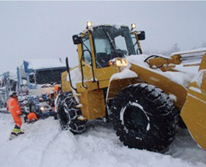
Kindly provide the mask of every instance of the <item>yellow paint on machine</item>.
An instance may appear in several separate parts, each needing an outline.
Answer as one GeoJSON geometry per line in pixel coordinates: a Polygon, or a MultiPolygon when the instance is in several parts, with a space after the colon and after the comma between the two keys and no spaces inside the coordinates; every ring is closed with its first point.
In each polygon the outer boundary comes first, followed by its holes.
{"type": "Polygon", "coordinates": [[[199,87],[197,83],[195,82],[190,83],[188,91],[188,94],[186,98],[186,101],[181,112],[181,116],[186,124],[188,129],[196,142],[203,148],[206,149],[206,71],[204,71],[203,74],[202,83],[200,87],[199,87]]]}

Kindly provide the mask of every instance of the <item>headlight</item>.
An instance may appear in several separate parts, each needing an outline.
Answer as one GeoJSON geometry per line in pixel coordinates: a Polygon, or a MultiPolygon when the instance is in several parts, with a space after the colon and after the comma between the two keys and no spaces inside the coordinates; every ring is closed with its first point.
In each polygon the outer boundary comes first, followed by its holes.
{"type": "Polygon", "coordinates": [[[44,107],[43,106],[39,108],[41,109],[39,110],[44,111],[44,107]]]}
{"type": "Polygon", "coordinates": [[[136,24],[134,23],[132,23],[131,26],[131,31],[136,28],[136,24]]]}
{"type": "Polygon", "coordinates": [[[92,27],[92,22],[90,21],[89,20],[86,24],[86,28],[92,27]]]}
{"type": "Polygon", "coordinates": [[[115,65],[118,67],[126,67],[127,65],[127,60],[125,59],[117,58],[115,59],[110,61],[109,64],[110,66],[115,65]]]}

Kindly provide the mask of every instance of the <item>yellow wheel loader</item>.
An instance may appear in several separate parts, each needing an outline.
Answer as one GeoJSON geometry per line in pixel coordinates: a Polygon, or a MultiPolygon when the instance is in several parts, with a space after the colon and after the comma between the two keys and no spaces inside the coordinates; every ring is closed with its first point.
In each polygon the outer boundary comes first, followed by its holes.
{"type": "Polygon", "coordinates": [[[131,148],[144,149],[159,152],[164,151],[174,139],[178,128],[179,122],[185,123],[194,139],[202,148],[206,149],[206,107],[206,53],[204,56],[205,49],[180,53],[176,53],[170,56],[154,55],[144,55],[141,48],[140,41],[145,39],[145,31],[134,31],[135,25],[133,23],[130,30],[128,26],[106,25],[93,26],[89,21],[85,30],[79,34],[73,36],[73,41],[77,48],[79,65],[70,69],[66,58],[67,71],[62,73],[62,92],[56,100],[56,105],[57,113],[62,129],[68,129],[75,134],[84,132],[86,129],[86,124],[87,120],[103,118],[111,122],[117,135],[123,144],[131,148]],[[194,68],[196,72],[193,70],[188,74],[190,68],[194,68]],[[188,60],[193,60],[195,59],[192,63],[188,60]],[[200,58],[198,63],[197,58],[200,58]]]}

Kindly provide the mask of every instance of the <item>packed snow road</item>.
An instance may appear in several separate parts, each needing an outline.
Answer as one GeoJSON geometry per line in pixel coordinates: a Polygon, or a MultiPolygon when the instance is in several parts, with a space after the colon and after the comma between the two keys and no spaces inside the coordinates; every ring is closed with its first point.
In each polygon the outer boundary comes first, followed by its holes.
{"type": "Polygon", "coordinates": [[[175,140],[165,154],[156,153],[143,150],[134,149],[130,149],[122,145],[111,126],[107,124],[97,121],[95,123],[99,125],[94,126],[94,122],[89,122],[89,128],[83,135],[74,135],[68,131],[62,131],[59,126],[59,123],[51,117],[44,120],[40,120],[33,124],[23,124],[22,128],[26,133],[12,140],[9,140],[9,135],[14,125],[13,121],[10,114],[6,114],[0,113],[0,166],[3,167],[68,167],[125,167],[182,167],[206,167],[206,151],[199,148],[189,135],[187,130],[180,130],[175,140]]]}

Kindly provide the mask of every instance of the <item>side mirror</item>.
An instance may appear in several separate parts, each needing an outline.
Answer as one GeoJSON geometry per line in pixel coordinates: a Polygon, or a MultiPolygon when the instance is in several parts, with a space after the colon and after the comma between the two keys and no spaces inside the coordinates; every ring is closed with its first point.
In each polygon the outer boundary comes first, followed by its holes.
{"type": "Polygon", "coordinates": [[[145,31],[139,31],[138,34],[138,40],[145,40],[145,31]]]}
{"type": "Polygon", "coordinates": [[[74,35],[72,36],[73,42],[75,45],[83,43],[82,42],[82,37],[78,35],[74,35]]]}

